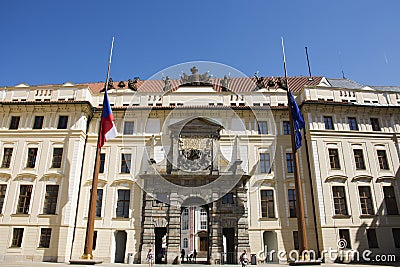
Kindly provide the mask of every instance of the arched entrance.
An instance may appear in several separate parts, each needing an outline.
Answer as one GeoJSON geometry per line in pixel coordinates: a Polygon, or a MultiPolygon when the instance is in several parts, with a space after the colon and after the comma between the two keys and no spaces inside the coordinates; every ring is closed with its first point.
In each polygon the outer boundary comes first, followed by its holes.
{"type": "Polygon", "coordinates": [[[264,255],[266,255],[266,261],[272,261],[274,262],[278,260],[274,257],[276,257],[276,253],[273,255],[270,254],[270,253],[273,249],[275,252],[278,251],[277,236],[276,232],[274,231],[264,231],[263,236],[264,251],[264,255]]]}
{"type": "Polygon", "coordinates": [[[180,241],[181,247],[185,252],[185,257],[182,262],[199,263],[204,263],[208,262],[208,252],[209,248],[208,235],[208,216],[207,212],[206,207],[188,207],[182,208],[181,217],[181,232],[180,241]]]}
{"type": "Polygon", "coordinates": [[[126,231],[116,231],[115,236],[115,258],[114,262],[117,263],[124,263],[125,261],[126,243],[127,239],[127,235],[126,231]]]}

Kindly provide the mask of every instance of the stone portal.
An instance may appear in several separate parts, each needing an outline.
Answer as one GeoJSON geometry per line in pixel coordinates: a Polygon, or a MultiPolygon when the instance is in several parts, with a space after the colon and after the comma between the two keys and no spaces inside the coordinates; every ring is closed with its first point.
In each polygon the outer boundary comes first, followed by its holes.
{"type": "MultiPolygon", "coordinates": [[[[181,214],[185,207],[201,207],[206,212],[207,220],[207,228],[197,234],[199,243],[191,249],[197,248],[198,257],[203,254],[209,264],[228,263],[238,263],[239,252],[249,248],[247,216],[247,199],[246,186],[249,176],[244,174],[240,166],[241,161],[238,157],[237,148],[232,148],[232,160],[223,158],[219,147],[220,131],[224,128],[216,122],[203,118],[192,118],[170,125],[169,148],[165,150],[166,156],[164,161],[158,163],[153,159],[144,160],[140,177],[145,190],[143,197],[142,222],[143,227],[141,239],[141,262],[145,263],[148,249],[152,248],[155,252],[157,263],[177,264],[181,262],[182,239],[181,241],[182,227],[181,214]],[[232,184],[228,190],[223,186],[232,184]],[[207,189],[206,185],[212,185],[207,189]]],[[[158,140],[150,140],[147,155],[154,155],[154,145],[158,140]]],[[[238,147],[238,140],[233,143],[238,147]]]]}

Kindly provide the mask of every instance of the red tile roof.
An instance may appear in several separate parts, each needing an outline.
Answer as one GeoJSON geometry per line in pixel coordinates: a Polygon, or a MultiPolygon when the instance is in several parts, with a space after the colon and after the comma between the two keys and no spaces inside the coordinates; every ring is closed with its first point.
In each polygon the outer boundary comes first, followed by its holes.
{"type": "MultiPolygon", "coordinates": [[[[239,93],[242,92],[248,92],[255,91],[257,87],[255,82],[257,81],[255,77],[250,78],[231,78],[228,88],[231,91],[239,93]]],[[[288,82],[290,90],[294,92],[298,92],[305,86],[314,86],[318,85],[323,77],[320,76],[314,77],[310,82],[309,77],[300,76],[296,77],[288,77],[288,82]]],[[[137,83],[138,92],[150,93],[163,92],[164,84],[164,80],[139,80],[137,83]]],[[[280,77],[262,77],[264,83],[267,89],[278,89],[279,87],[277,83],[279,79],[283,79],[280,77]],[[274,85],[268,86],[269,82],[273,82],[274,85]]],[[[95,93],[99,93],[104,87],[104,82],[98,82],[96,83],[89,83],[85,84],[95,93]]],[[[216,91],[220,92],[222,88],[221,87],[220,82],[223,78],[212,78],[211,83],[213,87],[216,91]]],[[[171,80],[171,86],[172,90],[177,90],[180,84],[180,80],[171,80]]],[[[128,89],[128,82],[124,81],[125,85],[123,88],[118,88],[119,81],[115,81],[113,86],[117,89],[128,89]]]]}

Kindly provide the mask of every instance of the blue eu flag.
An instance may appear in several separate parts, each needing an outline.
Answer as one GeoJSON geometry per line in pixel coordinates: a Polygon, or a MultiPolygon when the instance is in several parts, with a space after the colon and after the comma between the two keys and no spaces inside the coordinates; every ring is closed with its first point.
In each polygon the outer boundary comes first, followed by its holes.
{"type": "Polygon", "coordinates": [[[301,143],[302,140],[301,129],[305,127],[305,122],[300,110],[291,92],[289,90],[288,94],[289,98],[289,105],[293,120],[296,144],[296,150],[300,148],[302,144],[301,143]]]}

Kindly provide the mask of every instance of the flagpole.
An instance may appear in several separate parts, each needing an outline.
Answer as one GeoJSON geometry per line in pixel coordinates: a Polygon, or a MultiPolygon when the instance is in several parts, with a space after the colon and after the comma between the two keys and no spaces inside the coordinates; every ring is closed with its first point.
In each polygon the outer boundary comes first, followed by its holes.
{"type": "MultiPolygon", "coordinates": [[[[286,62],[283,37],[281,37],[282,43],[282,49],[284,65],[285,83],[286,81],[287,96],[289,116],[291,133],[291,138],[292,150],[294,169],[294,177],[296,197],[296,204],[298,231],[299,255],[302,255],[303,251],[308,250],[308,245],[306,227],[304,207],[304,203],[302,187],[301,179],[299,169],[299,158],[296,144],[296,140],[294,122],[292,111],[290,105],[290,92],[287,75],[286,62]]],[[[301,260],[307,260],[306,258],[301,260]]]]}
{"type": "MultiPolygon", "coordinates": [[[[100,143],[100,137],[102,130],[102,122],[104,110],[104,105],[103,105],[101,114],[100,119],[98,135],[96,150],[95,163],[90,197],[88,217],[86,232],[84,252],[81,259],[86,259],[90,260],[94,258],[92,252],[93,248],[94,228],[94,223],[96,214],[97,192],[98,182],[98,178],[100,167],[100,154],[101,150],[100,143]]],[[[107,94],[108,86],[108,82],[110,74],[110,68],[112,57],[113,48],[114,42],[114,36],[112,40],[108,65],[106,78],[105,85],[105,95],[107,94]]]]}

